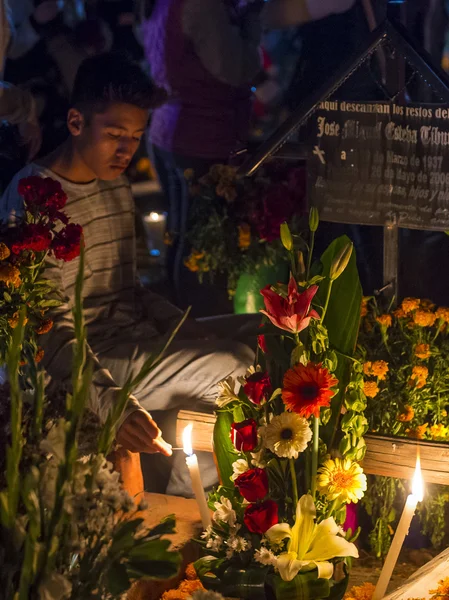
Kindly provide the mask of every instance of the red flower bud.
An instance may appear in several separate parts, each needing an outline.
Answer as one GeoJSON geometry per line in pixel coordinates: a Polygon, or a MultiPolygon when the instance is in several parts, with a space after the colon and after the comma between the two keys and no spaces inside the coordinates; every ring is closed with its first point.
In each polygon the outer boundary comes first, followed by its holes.
{"type": "Polygon", "coordinates": [[[240,494],[249,502],[255,502],[264,498],[268,493],[268,477],[265,469],[258,468],[254,468],[243,473],[235,480],[235,484],[239,490],[240,494]]]}
{"type": "Polygon", "coordinates": [[[267,500],[259,504],[251,504],[245,509],[244,522],[249,531],[253,533],[263,534],[274,525],[278,523],[278,505],[272,500],[267,500]]]}
{"type": "Polygon", "coordinates": [[[257,445],[257,422],[253,419],[248,419],[241,422],[231,424],[231,430],[230,434],[231,440],[237,450],[241,452],[249,452],[255,449],[257,445]]]}
{"type": "Polygon", "coordinates": [[[246,382],[243,388],[244,392],[253,403],[260,405],[263,399],[267,399],[271,392],[271,383],[268,374],[265,372],[257,372],[247,377],[246,382]]]}
{"type": "Polygon", "coordinates": [[[260,334],[262,335],[258,335],[257,338],[258,344],[263,353],[267,353],[268,350],[267,347],[266,339],[264,334],[260,334]]]}

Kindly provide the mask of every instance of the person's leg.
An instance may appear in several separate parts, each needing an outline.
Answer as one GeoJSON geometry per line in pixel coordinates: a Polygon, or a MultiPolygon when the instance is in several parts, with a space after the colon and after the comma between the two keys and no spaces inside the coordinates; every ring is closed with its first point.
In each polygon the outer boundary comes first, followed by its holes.
{"type": "MultiPolygon", "coordinates": [[[[172,429],[177,410],[184,408],[201,412],[213,412],[217,393],[217,383],[230,375],[236,377],[244,374],[249,366],[253,364],[254,354],[250,348],[240,343],[229,340],[208,340],[178,341],[174,340],[167,355],[133,392],[145,409],[152,413],[158,411],[172,411],[172,417],[163,428],[172,429]]],[[[114,345],[98,354],[101,364],[110,371],[117,384],[122,386],[131,374],[137,374],[150,353],[155,351],[157,347],[154,341],[142,339],[138,342],[130,340],[115,340],[114,345]]],[[[167,492],[174,495],[192,496],[192,490],[183,452],[175,452],[172,461],[172,469],[167,492]]],[[[204,487],[209,488],[217,483],[217,474],[212,454],[200,453],[199,458],[204,487]]]]}

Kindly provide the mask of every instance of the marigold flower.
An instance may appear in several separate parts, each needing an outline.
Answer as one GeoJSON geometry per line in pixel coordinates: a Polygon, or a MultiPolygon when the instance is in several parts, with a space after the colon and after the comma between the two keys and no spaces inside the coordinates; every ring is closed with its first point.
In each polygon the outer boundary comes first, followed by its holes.
{"type": "Polygon", "coordinates": [[[238,226],[238,245],[240,249],[246,249],[250,246],[251,242],[251,231],[250,227],[246,222],[238,226]]]}
{"type": "Polygon", "coordinates": [[[360,311],[360,315],[361,317],[365,317],[368,313],[368,311],[367,306],[362,303],[360,311]]]}
{"type": "Polygon", "coordinates": [[[409,438],[418,439],[424,439],[424,437],[428,427],[427,423],[424,424],[419,426],[415,428],[406,430],[406,434],[409,438]]]}
{"type": "Polygon", "coordinates": [[[380,380],[384,380],[389,370],[388,364],[386,361],[380,360],[379,361],[375,361],[372,365],[372,374],[378,378],[380,380]]]}
{"type": "Polygon", "coordinates": [[[38,347],[35,357],[35,360],[36,364],[37,364],[41,362],[43,358],[45,353],[43,349],[44,348],[38,347]]]}
{"type": "Polygon", "coordinates": [[[426,310],[429,310],[433,311],[436,307],[436,305],[429,299],[421,299],[420,302],[421,309],[422,308],[426,310]]]}
{"type": "Polygon", "coordinates": [[[423,366],[414,366],[412,370],[412,374],[409,383],[411,385],[415,385],[419,389],[425,386],[428,375],[428,368],[423,366]]]}
{"type": "Polygon", "coordinates": [[[307,367],[300,363],[287,371],[284,376],[282,394],[282,399],[287,409],[298,414],[303,417],[308,418],[312,415],[319,418],[320,412],[320,408],[329,406],[331,398],[333,397],[335,392],[331,389],[338,384],[338,380],[320,363],[316,364],[309,362],[307,367]]]}
{"type": "Polygon", "coordinates": [[[408,422],[412,420],[414,416],[415,413],[413,408],[409,405],[405,405],[404,408],[404,412],[399,414],[397,418],[398,422],[408,422]]]}
{"type": "Polygon", "coordinates": [[[360,586],[354,586],[344,595],[344,600],[371,600],[374,594],[375,589],[375,585],[367,582],[360,586]]]}
{"type": "Polygon", "coordinates": [[[403,309],[402,308],[401,306],[394,311],[393,310],[393,314],[396,318],[401,319],[406,317],[407,315],[403,309]]]}
{"type": "Polygon", "coordinates": [[[22,283],[20,275],[20,270],[16,267],[12,265],[0,265],[0,282],[3,281],[7,285],[11,285],[14,287],[19,287],[22,283]]]}
{"type": "Polygon", "coordinates": [[[391,315],[387,314],[386,314],[376,317],[376,321],[384,328],[388,328],[391,327],[392,323],[392,319],[391,315]]]}
{"type": "Polygon", "coordinates": [[[41,322],[39,326],[35,328],[35,332],[39,335],[42,335],[47,333],[52,329],[53,325],[53,321],[50,317],[41,322]]]}
{"type": "Polygon", "coordinates": [[[444,426],[443,424],[435,424],[430,427],[430,434],[433,440],[434,439],[447,439],[449,431],[449,428],[444,426]]]}
{"type": "MultiPolygon", "coordinates": [[[[19,322],[19,313],[17,310],[8,320],[8,322],[11,328],[14,329],[16,328],[19,322]]],[[[24,324],[25,326],[28,321],[28,319],[26,316],[24,320],[24,324]]]]}
{"type": "Polygon", "coordinates": [[[0,261],[6,260],[10,255],[10,251],[8,247],[5,243],[1,242],[0,243],[0,261]]]}
{"type": "Polygon", "coordinates": [[[418,309],[420,307],[420,303],[419,299],[415,298],[405,298],[402,303],[401,307],[405,314],[407,314],[413,311],[418,309]]]}
{"type": "Polygon", "coordinates": [[[417,310],[413,316],[413,320],[416,325],[423,327],[428,327],[433,326],[436,320],[436,314],[426,310],[417,310]]]}
{"type": "Polygon", "coordinates": [[[363,367],[363,371],[365,375],[370,376],[373,374],[372,371],[372,362],[370,361],[368,361],[364,363],[363,367]]]}
{"type": "Polygon", "coordinates": [[[435,315],[437,319],[443,321],[447,323],[449,323],[449,308],[445,307],[440,307],[435,311],[435,315]]]}
{"type": "Polygon", "coordinates": [[[366,396],[370,398],[374,398],[378,394],[380,390],[376,382],[374,381],[366,381],[365,380],[363,389],[366,396]]]}
{"type": "Polygon", "coordinates": [[[318,489],[331,501],[338,499],[344,502],[350,502],[357,503],[363,496],[367,488],[367,481],[362,469],[359,464],[348,459],[335,458],[326,460],[318,471],[317,482],[318,489]]]}
{"type": "Polygon", "coordinates": [[[199,267],[198,262],[194,255],[194,253],[191,253],[188,258],[184,259],[184,264],[190,272],[197,272],[199,271],[199,267]]]}
{"type": "Polygon", "coordinates": [[[428,359],[431,355],[430,349],[430,345],[422,343],[415,346],[415,348],[414,352],[416,357],[424,360],[428,359]]]}
{"type": "Polygon", "coordinates": [[[430,591],[433,595],[430,600],[449,600],[449,577],[446,577],[438,582],[438,588],[430,591]]]}

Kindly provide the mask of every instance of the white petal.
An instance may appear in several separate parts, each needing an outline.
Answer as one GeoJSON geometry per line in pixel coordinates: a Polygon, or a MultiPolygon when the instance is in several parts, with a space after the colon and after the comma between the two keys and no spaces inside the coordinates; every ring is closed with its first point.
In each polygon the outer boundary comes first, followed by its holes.
{"type": "Polygon", "coordinates": [[[302,565],[302,561],[296,560],[296,553],[283,553],[278,557],[277,561],[277,565],[281,578],[285,581],[292,581],[299,571],[302,565]]]}
{"type": "Polygon", "coordinates": [[[288,523],[281,523],[273,526],[264,534],[269,540],[272,544],[279,544],[285,539],[291,537],[292,531],[288,523]]]}
{"type": "Polygon", "coordinates": [[[289,546],[289,551],[295,551],[302,560],[312,541],[314,535],[316,510],[312,496],[308,494],[302,496],[297,504],[295,524],[292,529],[292,537],[289,546]]]}
{"type": "Polygon", "coordinates": [[[323,534],[337,535],[340,531],[340,529],[335,522],[334,518],[330,517],[330,518],[324,520],[317,525],[315,537],[319,537],[323,534]]]}
{"type": "Polygon", "coordinates": [[[316,566],[318,569],[318,578],[329,579],[331,579],[332,576],[334,571],[334,566],[332,563],[328,562],[315,562],[316,566]]]}
{"type": "Polygon", "coordinates": [[[358,558],[358,551],[355,545],[349,542],[340,536],[336,536],[326,534],[314,539],[307,553],[302,558],[303,560],[318,561],[316,562],[326,561],[336,557],[350,557],[358,558]]]}

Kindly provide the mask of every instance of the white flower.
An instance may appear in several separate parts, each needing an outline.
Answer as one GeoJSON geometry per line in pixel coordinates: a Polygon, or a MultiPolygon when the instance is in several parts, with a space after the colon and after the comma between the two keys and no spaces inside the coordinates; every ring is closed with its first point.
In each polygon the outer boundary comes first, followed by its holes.
{"type": "Polygon", "coordinates": [[[227,523],[230,527],[234,527],[236,523],[236,514],[232,507],[232,502],[227,498],[221,495],[220,502],[215,502],[214,505],[216,510],[213,514],[213,520],[216,522],[222,522],[227,523]]]}
{"type": "Polygon", "coordinates": [[[242,474],[249,470],[249,466],[247,461],[244,459],[239,459],[232,464],[233,471],[233,475],[229,478],[233,481],[234,481],[242,474]]]}
{"type": "Polygon", "coordinates": [[[40,600],[64,600],[70,596],[72,589],[71,583],[62,575],[57,573],[53,573],[46,577],[46,579],[41,584],[38,591],[40,600]]]}
{"type": "Polygon", "coordinates": [[[255,561],[260,563],[260,564],[269,566],[270,565],[276,567],[277,562],[277,558],[275,554],[269,549],[262,546],[261,548],[257,549],[254,553],[254,557],[255,561]]]}
{"type": "Polygon", "coordinates": [[[253,466],[260,468],[265,468],[267,465],[266,461],[263,460],[263,456],[266,449],[262,448],[257,452],[251,454],[252,459],[251,462],[253,466]]]}
{"type": "Polygon", "coordinates": [[[218,552],[221,548],[223,544],[223,538],[218,535],[214,537],[210,537],[206,545],[207,548],[215,552],[218,552]]]}
{"type": "Polygon", "coordinates": [[[265,446],[279,457],[286,458],[297,458],[300,452],[304,451],[312,437],[312,432],[306,419],[294,413],[285,412],[277,416],[273,417],[269,424],[259,429],[261,435],[265,446]]]}
{"type": "Polygon", "coordinates": [[[236,394],[235,387],[236,383],[233,377],[229,375],[229,377],[217,383],[219,389],[218,396],[216,400],[216,403],[219,408],[222,408],[231,402],[239,399],[236,394]]]}
{"type": "Polygon", "coordinates": [[[64,419],[60,419],[56,424],[52,426],[47,435],[40,443],[40,450],[48,454],[51,454],[58,463],[64,462],[65,458],[66,426],[67,425],[64,419]]]}
{"type": "Polygon", "coordinates": [[[333,518],[328,518],[317,524],[315,523],[316,509],[312,496],[308,494],[302,496],[297,505],[295,522],[292,528],[288,523],[280,523],[270,528],[265,535],[273,545],[279,545],[283,540],[288,539],[286,551],[277,557],[277,566],[282,579],[289,582],[301,571],[307,571],[316,567],[318,571],[318,578],[330,579],[333,574],[334,566],[331,560],[338,557],[351,557],[358,558],[358,551],[355,545],[339,535],[339,530],[333,518]]]}
{"type": "Polygon", "coordinates": [[[231,536],[227,541],[227,546],[235,552],[239,553],[245,551],[251,547],[250,542],[244,538],[239,536],[231,536]]]}
{"type": "Polygon", "coordinates": [[[213,532],[213,529],[211,525],[209,525],[201,534],[201,538],[207,540],[210,538],[213,532]]]}

